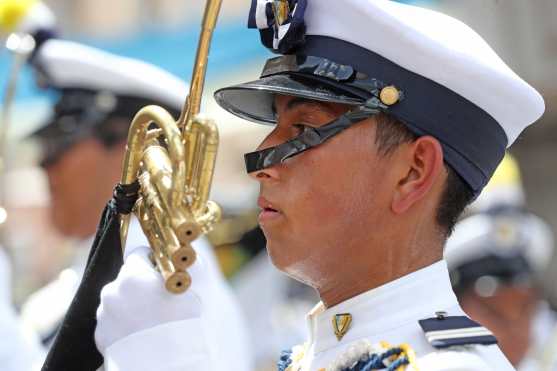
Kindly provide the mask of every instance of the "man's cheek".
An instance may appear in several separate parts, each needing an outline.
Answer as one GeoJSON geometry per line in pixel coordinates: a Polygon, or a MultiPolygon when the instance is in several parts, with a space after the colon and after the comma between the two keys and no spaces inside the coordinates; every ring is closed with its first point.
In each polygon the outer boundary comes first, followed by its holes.
{"type": "Polygon", "coordinates": [[[305,196],[306,200],[305,204],[308,205],[304,213],[312,224],[322,229],[329,224],[335,224],[338,220],[339,216],[343,213],[342,208],[342,203],[338,196],[334,191],[321,189],[317,187],[308,191],[305,196]]]}

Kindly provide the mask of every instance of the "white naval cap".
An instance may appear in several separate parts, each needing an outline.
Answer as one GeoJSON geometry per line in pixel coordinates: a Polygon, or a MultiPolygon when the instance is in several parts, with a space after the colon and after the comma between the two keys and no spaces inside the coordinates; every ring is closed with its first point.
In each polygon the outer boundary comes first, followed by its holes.
{"type": "Polygon", "coordinates": [[[93,135],[109,147],[126,138],[129,124],[137,112],[143,107],[153,104],[162,106],[177,118],[187,95],[188,85],[173,75],[153,65],[137,60],[120,56],[74,42],[52,39],[48,39],[37,51],[32,61],[38,85],[59,93],[59,97],[55,105],[51,117],[37,130],[29,136],[40,139],[43,150],[41,163],[43,167],[53,163],[74,143],[81,139],[93,135]]]}
{"type": "Polygon", "coordinates": [[[39,83],[45,87],[63,90],[81,90],[112,93],[117,96],[136,97],[166,105],[175,110],[179,110],[185,101],[188,87],[182,80],[154,65],[138,60],[120,56],[78,43],[56,39],[51,39],[46,42],[37,53],[34,63],[40,76],[39,83]]]}
{"type": "Polygon", "coordinates": [[[541,218],[521,210],[506,209],[492,213],[482,213],[471,216],[459,222],[445,246],[444,257],[447,262],[455,291],[470,286],[483,277],[493,277],[511,282],[514,278],[538,278],[545,272],[554,250],[554,239],[550,228],[541,218]]]}
{"type": "Polygon", "coordinates": [[[532,274],[539,277],[545,270],[552,257],[554,246],[553,236],[550,227],[540,218],[525,210],[525,198],[518,164],[512,155],[507,153],[488,184],[480,195],[469,207],[470,216],[457,223],[454,231],[447,241],[444,253],[456,290],[484,277],[501,277],[509,280],[516,276],[528,276],[532,274]]]}
{"type": "Polygon", "coordinates": [[[442,85],[460,95],[484,110],[496,120],[504,130],[508,139],[508,145],[512,144],[525,127],[537,120],[543,113],[545,108],[543,99],[540,94],[510,69],[499,57],[481,36],[461,21],[435,11],[386,0],[346,0],[340,1],[308,0],[306,15],[307,35],[318,35],[332,37],[358,45],[374,52],[411,71],[442,85]]]}
{"type": "Polygon", "coordinates": [[[442,143],[446,160],[477,194],[487,183],[508,147],[526,127],[538,119],[544,112],[544,101],[539,93],[510,69],[478,34],[462,22],[434,11],[386,0],[253,0],[248,25],[260,30],[263,45],[284,56],[269,61],[260,80],[223,89],[216,92],[216,99],[228,111],[252,121],[271,124],[275,123],[270,96],[274,94],[287,94],[313,99],[358,105],[374,96],[385,104],[384,111],[399,119],[418,135],[433,135],[442,143]],[[392,100],[392,94],[382,97],[383,88],[395,86],[401,92],[392,100]],[[374,79],[376,89],[364,89],[364,77],[374,79]]]}

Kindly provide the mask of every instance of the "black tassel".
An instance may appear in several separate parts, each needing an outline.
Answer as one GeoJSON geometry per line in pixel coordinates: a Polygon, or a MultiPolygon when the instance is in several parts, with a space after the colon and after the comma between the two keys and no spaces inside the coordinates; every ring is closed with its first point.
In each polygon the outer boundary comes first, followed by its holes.
{"type": "Polygon", "coordinates": [[[103,363],[103,357],[97,350],[94,339],[94,334],[96,326],[96,311],[100,303],[100,294],[103,287],[107,284],[115,280],[123,263],[123,256],[120,237],[120,214],[126,214],[130,213],[138,196],[139,186],[137,182],[131,185],[117,185],[114,191],[114,197],[108,203],[103,212],[92,247],[90,251],[86,268],[78,290],[66,314],[41,371],[96,371],[103,363]]]}

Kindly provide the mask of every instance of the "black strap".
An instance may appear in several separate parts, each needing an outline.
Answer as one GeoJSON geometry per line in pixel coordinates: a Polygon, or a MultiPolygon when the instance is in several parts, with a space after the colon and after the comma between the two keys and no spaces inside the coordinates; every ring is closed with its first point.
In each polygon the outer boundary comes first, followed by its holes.
{"type": "Polygon", "coordinates": [[[115,203],[116,211],[120,214],[126,215],[131,213],[136,202],[138,198],[138,193],[141,186],[137,180],[130,184],[123,184],[119,183],[115,188],[113,192],[113,199],[110,201],[115,203]]]}
{"type": "Polygon", "coordinates": [[[264,169],[283,162],[289,158],[293,157],[302,153],[323,143],[356,123],[375,115],[386,111],[388,107],[384,105],[375,97],[373,97],[357,108],[318,128],[310,127],[305,127],[303,132],[299,135],[279,145],[254,152],[248,153],[244,155],[246,168],[246,172],[250,173],[264,169]]]}
{"type": "Polygon", "coordinates": [[[123,256],[120,238],[120,212],[130,212],[137,197],[138,184],[120,185],[116,186],[113,199],[109,201],[103,212],[99,226],[89,255],[86,269],[78,290],[63,321],[41,371],[96,371],[103,363],[103,357],[97,350],[94,339],[94,333],[96,326],[96,311],[100,303],[100,293],[103,287],[116,278],[123,263],[123,256]]]}

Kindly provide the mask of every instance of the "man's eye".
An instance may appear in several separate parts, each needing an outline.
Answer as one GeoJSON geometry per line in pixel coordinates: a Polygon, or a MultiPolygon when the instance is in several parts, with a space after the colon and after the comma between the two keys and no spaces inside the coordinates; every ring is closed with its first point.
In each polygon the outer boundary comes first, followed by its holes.
{"type": "Polygon", "coordinates": [[[297,135],[301,134],[307,127],[307,125],[299,123],[297,124],[293,124],[292,127],[295,128],[297,135]]]}

